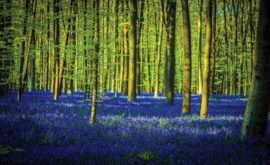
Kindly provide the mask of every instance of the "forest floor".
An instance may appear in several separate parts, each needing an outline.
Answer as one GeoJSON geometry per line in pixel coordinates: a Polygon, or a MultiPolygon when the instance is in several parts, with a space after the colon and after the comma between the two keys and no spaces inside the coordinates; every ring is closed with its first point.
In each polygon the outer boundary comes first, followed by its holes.
{"type": "Polygon", "coordinates": [[[268,120],[267,131],[267,138],[255,141],[248,139],[241,141],[240,136],[244,113],[247,102],[247,97],[241,96],[232,96],[216,95],[214,99],[209,100],[208,118],[200,119],[201,95],[191,94],[191,113],[182,115],[182,94],[175,94],[175,106],[165,104],[166,98],[160,93],[158,99],[154,99],[153,93],[149,95],[145,93],[137,95],[137,101],[128,102],[127,97],[119,93],[118,98],[114,98],[114,93],[109,92],[103,96],[98,96],[96,125],[89,125],[91,114],[91,105],[92,95],[90,95],[89,100],[84,102],[84,92],[75,92],[71,95],[62,93],[57,102],[53,98],[54,93],[41,91],[27,92],[22,93],[22,100],[18,103],[16,99],[17,93],[13,90],[12,93],[4,95],[0,100],[0,164],[89,164],[93,165],[112,164],[123,164],[168,165],[173,164],[177,165],[186,164],[190,165],[199,164],[233,164],[237,165],[242,164],[250,165],[261,164],[270,159],[270,124],[268,120]]]}

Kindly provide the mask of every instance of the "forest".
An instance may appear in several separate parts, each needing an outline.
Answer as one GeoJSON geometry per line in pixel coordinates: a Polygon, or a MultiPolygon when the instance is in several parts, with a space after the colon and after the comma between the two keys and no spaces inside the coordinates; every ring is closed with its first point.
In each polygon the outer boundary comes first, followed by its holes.
{"type": "Polygon", "coordinates": [[[186,164],[263,164],[270,164],[270,125],[269,121],[270,107],[270,12],[270,1],[266,0],[0,0],[0,164],[141,164],[145,165],[186,164]]]}

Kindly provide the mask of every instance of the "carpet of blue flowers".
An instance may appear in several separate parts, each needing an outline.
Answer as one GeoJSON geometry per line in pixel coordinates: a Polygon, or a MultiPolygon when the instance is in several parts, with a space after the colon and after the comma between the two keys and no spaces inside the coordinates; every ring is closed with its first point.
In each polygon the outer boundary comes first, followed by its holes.
{"type": "Polygon", "coordinates": [[[261,164],[270,159],[270,125],[268,120],[267,138],[258,140],[247,139],[243,142],[239,138],[248,97],[240,96],[232,96],[216,95],[215,99],[209,99],[208,118],[204,119],[199,118],[201,103],[201,95],[191,95],[191,113],[182,115],[182,94],[175,94],[175,105],[171,106],[165,103],[166,98],[159,93],[159,99],[154,99],[153,93],[149,95],[145,93],[137,95],[137,101],[127,102],[127,97],[119,93],[118,98],[114,98],[114,93],[108,93],[104,95],[98,95],[97,116],[97,121],[95,125],[90,125],[92,95],[84,103],[84,92],[75,92],[71,95],[63,93],[56,102],[53,98],[53,93],[41,91],[23,92],[21,102],[16,101],[17,94],[14,90],[11,94],[7,94],[0,98],[0,164],[89,164],[93,165],[112,164],[142,164],[149,165],[154,164],[158,165],[183,164],[248,164],[261,164]]]}

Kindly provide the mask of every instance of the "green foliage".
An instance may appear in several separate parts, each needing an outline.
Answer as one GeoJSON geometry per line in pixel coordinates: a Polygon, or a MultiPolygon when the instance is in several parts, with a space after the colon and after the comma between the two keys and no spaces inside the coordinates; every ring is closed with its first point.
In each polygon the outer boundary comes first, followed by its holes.
{"type": "Polygon", "coordinates": [[[8,145],[5,147],[4,148],[1,144],[0,146],[0,154],[6,154],[10,152],[21,151],[21,152],[25,152],[25,150],[21,149],[18,148],[14,149],[10,146],[8,145]]]}

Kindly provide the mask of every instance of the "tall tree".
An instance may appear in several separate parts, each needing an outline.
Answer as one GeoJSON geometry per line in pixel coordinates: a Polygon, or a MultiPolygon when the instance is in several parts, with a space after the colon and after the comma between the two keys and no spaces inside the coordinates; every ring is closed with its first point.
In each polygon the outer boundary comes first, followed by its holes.
{"type": "MultiPolygon", "coordinates": [[[[128,32],[129,30],[125,25],[124,30],[124,55],[125,53],[124,62],[124,74],[123,91],[123,95],[128,95],[128,86],[129,70],[129,51],[128,44],[129,46],[128,39],[129,37],[128,32]]],[[[126,12],[129,5],[128,6],[128,1],[126,0],[124,0],[124,11],[126,12]]],[[[127,18],[128,17],[126,13],[125,16],[125,18],[127,18]]],[[[128,21],[125,19],[125,23],[126,22],[128,21]]]]}
{"type": "MultiPolygon", "coordinates": [[[[118,94],[118,86],[119,82],[118,78],[119,76],[119,68],[118,53],[119,41],[115,41],[114,46],[115,60],[116,66],[114,67],[115,69],[114,74],[115,72],[115,98],[117,98],[118,94]]],[[[116,26],[115,27],[115,40],[119,39],[118,38],[118,12],[119,0],[114,0],[116,1],[115,4],[115,19],[116,26]]]]}
{"type": "Polygon", "coordinates": [[[252,79],[248,101],[245,112],[244,119],[241,132],[241,140],[247,137],[256,138],[260,136],[266,137],[267,123],[268,114],[267,116],[269,106],[270,88],[270,58],[269,54],[270,50],[270,19],[269,15],[270,1],[266,0],[260,0],[259,18],[258,23],[256,40],[255,51],[255,58],[253,70],[252,79]]]}
{"type": "Polygon", "coordinates": [[[199,7],[198,16],[198,48],[197,53],[198,61],[197,65],[198,75],[198,94],[202,94],[202,76],[201,59],[201,50],[202,36],[201,38],[202,34],[202,25],[201,27],[202,21],[202,11],[203,1],[204,0],[198,0],[199,7]],[[201,5],[200,2],[200,1],[201,1],[201,5]]]}
{"type": "MultiPolygon", "coordinates": [[[[142,86],[143,82],[141,82],[141,74],[144,74],[141,71],[142,62],[141,64],[140,62],[140,52],[139,54],[140,46],[138,45],[140,45],[141,37],[142,28],[143,24],[142,24],[144,21],[143,13],[144,7],[144,0],[141,0],[141,5],[140,14],[137,18],[137,23],[138,27],[137,28],[138,32],[137,37],[137,45],[138,43],[136,54],[137,52],[137,58],[136,58],[138,65],[137,63],[136,72],[136,76],[137,74],[136,81],[136,93],[138,94],[144,91],[141,90],[141,84],[142,86]]],[[[139,13],[138,11],[137,14],[139,13]]],[[[139,2],[138,0],[137,2],[139,2]]]]}
{"type": "Polygon", "coordinates": [[[95,44],[94,52],[93,67],[93,94],[92,103],[91,116],[90,123],[91,125],[95,123],[96,118],[96,114],[97,98],[97,77],[98,77],[97,73],[98,65],[97,67],[98,61],[98,56],[97,56],[99,52],[99,0],[95,0],[95,34],[94,38],[95,44]]]}
{"type": "Polygon", "coordinates": [[[59,92],[58,88],[59,82],[59,76],[58,78],[59,72],[59,38],[59,4],[59,0],[53,0],[53,11],[55,18],[54,17],[53,28],[53,39],[54,45],[53,52],[54,62],[55,80],[53,85],[55,86],[54,89],[54,100],[58,100],[59,92]]]}
{"type": "MultiPolygon", "coordinates": [[[[159,73],[160,69],[161,53],[162,38],[162,34],[163,30],[162,29],[164,20],[162,19],[164,18],[163,15],[163,10],[161,10],[160,13],[160,25],[159,29],[158,42],[157,52],[156,63],[156,72],[155,87],[155,91],[154,98],[158,98],[159,86],[159,73]]],[[[162,4],[161,3],[163,2],[160,2],[159,4],[160,8],[162,4]]]]}
{"type": "Polygon", "coordinates": [[[130,46],[129,57],[129,72],[128,97],[128,101],[135,100],[136,100],[136,57],[137,53],[136,55],[137,48],[136,50],[137,40],[137,24],[136,26],[137,20],[137,0],[131,0],[130,3],[130,9],[132,10],[130,14],[130,36],[131,40],[129,46],[130,46]]]}
{"type": "Polygon", "coordinates": [[[211,48],[212,30],[212,0],[206,0],[206,6],[207,10],[206,15],[206,42],[205,46],[204,65],[204,69],[203,82],[203,86],[202,101],[200,115],[201,117],[206,118],[208,113],[209,90],[210,78],[210,60],[211,48]]]}
{"type": "Polygon", "coordinates": [[[183,97],[182,112],[183,114],[188,113],[190,113],[190,103],[191,85],[191,43],[190,24],[189,9],[188,4],[188,0],[182,0],[182,9],[184,33],[184,75],[183,86],[184,84],[183,97]]]}
{"type": "MultiPolygon", "coordinates": [[[[17,95],[17,100],[20,101],[21,99],[21,94],[23,89],[22,88],[23,70],[24,57],[25,51],[25,40],[23,40],[21,44],[21,52],[20,67],[20,74],[19,83],[19,87],[17,95]]],[[[26,35],[26,24],[28,16],[29,1],[27,0],[25,2],[25,10],[24,25],[22,32],[22,35],[26,35]]]]}
{"type": "Polygon", "coordinates": [[[175,64],[175,31],[176,11],[176,2],[167,1],[164,6],[162,6],[164,14],[166,12],[167,16],[168,17],[164,18],[165,22],[164,22],[166,29],[166,39],[167,61],[167,71],[166,80],[167,78],[166,86],[167,90],[166,95],[166,102],[172,104],[170,105],[174,104],[174,92],[175,64]]]}
{"type": "Polygon", "coordinates": [[[229,91],[228,88],[228,46],[227,31],[227,26],[226,13],[225,9],[226,3],[225,4],[226,0],[223,0],[222,2],[223,18],[224,26],[224,30],[225,48],[224,52],[225,50],[225,67],[224,76],[225,80],[224,78],[225,86],[225,93],[227,96],[229,91]]]}
{"type": "Polygon", "coordinates": [[[210,92],[211,98],[214,98],[215,76],[215,61],[216,45],[215,47],[216,43],[216,6],[217,8],[216,0],[213,0],[213,23],[212,30],[213,28],[212,39],[212,64],[211,81],[212,81],[211,84],[210,92]]]}
{"type": "MultiPolygon", "coordinates": [[[[75,77],[74,74],[74,66],[76,55],[76,50],[74,46],[76,45],[76,28],[77,16],[76,16],[78,8],[78,2],[75,2],[75,4],[73,8],[72,7],[73,13],[73,17],[71,21],[72,23],[72,29],[71,40],[70,45],[72,45],[72,49],[70,58],[71,62],[70,68],[71,67],[69,72],[71,76],[75,77]]],[[[73,90],[73,79],[71,78],[69,78],[69,81],[68,94],[72,94],[73,90]]]]}
{"type": "MultiPolygon", "coordinates": [[[[35,51],[33,51],[33,55],[31,56],[33,56],[30,61],[31,63],[31,86],[29,90],[30,91],[34,91],[35,89],[35,51]]],[[[33,4],[32,19],[32,24],[34,24],[34,21],[36,13],[36,8],[37,0],[33,0],[33,4]]],[[[33,26],[32,29],[33,27],[32,38],[30,45],[28,46],[33,45],[34,49],[35,47],[35,29],[33,26]]]]}
{"type": "MultiPolygon", "coordinates": [[[[49,39],[50,37],[50,30],[49,32],[50,28],[50,20],[51,19],[47,18],[47,38],[46,42],[47,40],[47,45],[48,47],[46,51],[46,68],[45,75],[46,73],[45,86],[45,91],[47,91],[49,86],[49,57],[50,59],[49,52],[49,48],[48,50],[50,43],[49,39]]],[[[50,5],[48,1],[48,3],[46,7],[47,12],[46,10],[46,12],[49,13],[50,6],[48,5],[50,5]]]]}

